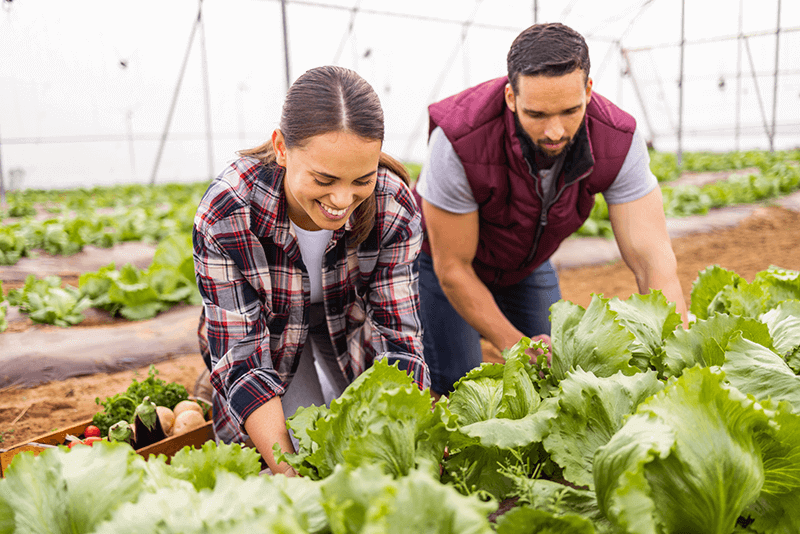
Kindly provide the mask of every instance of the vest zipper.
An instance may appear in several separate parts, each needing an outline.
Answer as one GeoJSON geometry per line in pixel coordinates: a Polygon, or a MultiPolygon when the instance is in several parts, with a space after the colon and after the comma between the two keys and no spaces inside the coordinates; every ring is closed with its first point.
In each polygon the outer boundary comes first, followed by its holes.
{"type": "MultiPolygon", "coordinates": [[[[533,246],[524,263],[519,268],[523,268],[532,262],[538,249],[538,245],[541,237],[547,224],[547,218],[550,208],[558,201],[560,197],[567,188],[578,183],[592,173],[593,168],[576,179],[572,184],[565,184],[562,188],[558,190],[556,194],[546,206],[544,204],[540,216],[534,240],[533,246]]],[[[533,175],[532,169],[530,163],[525,159],[530,173],[537,181],[538,177],[533,175]]],[[[537,186],[536,189],[537,194],[542,202],[544,200],[537,186]]],[[[552,179],[557,183],[559,177],[556,176],[552,179]]],[[[558,173],[561,174],[560,168],[558,173]]]]}

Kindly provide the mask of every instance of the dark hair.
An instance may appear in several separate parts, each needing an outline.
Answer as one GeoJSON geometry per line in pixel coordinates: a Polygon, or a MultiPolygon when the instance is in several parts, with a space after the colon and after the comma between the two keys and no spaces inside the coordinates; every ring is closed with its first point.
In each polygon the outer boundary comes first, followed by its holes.
{"type": "Polygon", "coordinates": [[[588,47],[582,35],[565,25],[558,23],[535,24],[518,35],[513,42],[507,56],[508,77],[514,92],[518,92],[518,79],[521,74],[527,76],[534,75],[557,76],[568,74],[578,69],[583,70],[585,83],[588,81],[590,63],[588,47]]]}
{"type": "MultiPolygon", "coordinates": [[[[313,137],[332,132],[350,132],[364,139],[384,141],[384,117],[379,98],[372,87],[362,77],[352,70],[336,66],[324,66],[308,70],[293,83],[287,94],[283,105],[280,126],[287,148],[301,147],[313,137]]],[[[351,245],[355,246],[364,241],[374,226],[376,212],[375,193],[356,209],[351,245]]],[[[268,141],[257,147],[240,151],[239,155],[254,157],[266,165],[274,163],[275,159],[272,143],[268,141]]],[[[398,161],[382,152],[379,161],[379,166],[385,167],[402,178],[408,185],[409,177],[407,169],[398,161]]]]}

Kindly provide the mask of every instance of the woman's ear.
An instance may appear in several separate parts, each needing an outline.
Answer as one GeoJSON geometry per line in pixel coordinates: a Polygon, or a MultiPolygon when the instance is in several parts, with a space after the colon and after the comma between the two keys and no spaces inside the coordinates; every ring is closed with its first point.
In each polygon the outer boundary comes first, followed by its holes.
{"type": "Polygon", "coordinates": [[[286,146],[284,137],[282,133],[279,129],[274,129],[272,136],[272,146],[274,151],[277,164],[284,167],[286,166],[286,146]]]}

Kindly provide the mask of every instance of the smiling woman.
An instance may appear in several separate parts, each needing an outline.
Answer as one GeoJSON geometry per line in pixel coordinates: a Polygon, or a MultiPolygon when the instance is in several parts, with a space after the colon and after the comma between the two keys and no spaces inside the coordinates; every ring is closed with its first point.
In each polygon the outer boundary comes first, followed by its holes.
{"type": "Polygon", "coordinates": [[[381,141],[362,138],[349,132],[331,132],[315,136],[302,147],[287,149],[284,138],[279,129],[273,133],[273,143],[277,157],[277,163],[288,169],[284,181],[284,190],[286,194],[290,220],[305,230],[337,229],[345,223],[348,216],[365,200],[371,196],[375,188],[378,163],[381,152],[381,141]]]}
{"type": "Polygon", "coordinates": [[[210,373],[216,435],[225,442],[252,440],[274,473],[295,474],[287,464],[276,464],[272,446],[277,443],[284,452],[293,452],[296,446],[284,422],[300,406],[328,403],[378,359],[384,358],[407,372],[422,389],[430,384],[422,354],[415,260],[421,244],[420,215],[408,185],[406,168],[381,151],[384,132],[382,107],[372,87],[355,72],[339,67],[320,67],[307,72],[291,86],[284,103],[280,125],[267,143],[246,151],[214,180],[199,205],[194,228],[195,271],[204,306],[199,329],[201,351],[210,373]]]}

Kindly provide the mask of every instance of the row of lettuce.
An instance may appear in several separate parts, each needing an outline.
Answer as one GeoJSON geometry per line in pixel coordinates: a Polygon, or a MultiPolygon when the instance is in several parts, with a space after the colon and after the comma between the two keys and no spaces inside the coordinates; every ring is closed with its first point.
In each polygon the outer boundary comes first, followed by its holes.
{"type": "MultiPolygon", "coordinates": [[[[26,190],[9,193],[9,208],[0,213],[4,221],[0,229],[0,265],[13,265],[21,258],[39,250],[52,254],[74,254],[87,245],[110,247],[119,242],[134,241],[158,242],[167,236],[190,231],[196,207],[208,183],[200,182],[191,184],[169,184],[154,186],[134,185],[61,191],[26,190]]],[[[755,169],[751,174],[732,176],[728,179],[704,186],[684,185],[673,187],[663,184],[665,214],[672,217],[707,213],[709,209],[735,204],[758,202],[800,190],[800,150],[769,153],[762,151],[720,153],[684,153],[682,165],[678,165],[674,154],[652,152],[651,167],[660,181],[668,182],[678,177],[682,171],[703,171],[755,169]]],[[[596,206],[586,224],[578,231],[578,235],[611,237],[607,206],[602,196],[598,194],[596,206]]],[[[408,165],[415,177],[419,172],[419,165],[408,165]]]]}
{"type": "Polygon", "coordinates": [[[735,273],[713,266],[701,272],[692,289],[691,310],[696,319],[685,330],[674,307],[658,292],[622,300],[594,296],[587,309],[562,300],[552,307],[552,366],[547,365],[544,345],[526,338],[505,354],[505,364],[484,363],[459,381],[453,393],[433,404],[429,392],[417,389],[405,372],[379,360],[329,406],[302,408],[286,422],[300,442],[297,454],[275,454],[298,469],[301,478],[259,476],[258,453],[238,446],[206,444],[202,450],[182,450],[168,464],[165,457],[151,457],[146,463],[124,444],[110,444],[17,454],[0,486],[0,532],[240,532],[248,528],[261,532],[308,533],[489,533],[558,532],[563,534],[796,533],[800,522],[800,273],[773,267],[758,274],[751,284],[735,273]]]}
{"type": "MultiPolygon", "coordinates": [[[[671,186],[667,183],[661,183],[664,210],[666,217],[683,217],[693,215],[704,215],[713,209],[734,205],[762,202],[793,193],[800,190],[800,151],[781,153],[771,158],[764,158],[761,164],[754,167],[758,170],[744,174],[733,173],[724,180],[720,180],[703,185],[683,184],[671,186]]],[[[595,196],[595,204],[586,223],[577,231],[577,235],[587,237],[599,236],[609,238],[613,236],[608,213],[608,207],[601,193],[595,196]]]]}
{"type": "Polygon", "coordinates": [[[143,270],[129,263],[119,268],[112,262],[95,272],[80,274],[78,288],[63,283],[59,276],[47,276],[40,278],[29,274],[23,286],[4,293],[0,282],[0,333],[8,328],[7,312],[9,306],[14,306],[34,322],[65,327],[78,324],[86,319],[84,313],[89,307],[104,310],[112,316],[119,316],[129,320],[141,320],[154,317],[159,313],[181,303],[198,305],[202,303],[195,281],[191,239],[189,234],[182,233],[165,238],[159,243],[150,266],[143,270]]]}
{"type": "Polygon", "coordinates": [[[200,198],[206,187],[206,183],[190,184],[170,184],[150,187],[141,185],[59,191],[28,190],[10,193],[9,207],[0,230],[0,265],[13,265],[23,257],[32,255],[38,250],[51,254],[69,255],[81,251],[87,245],[108,248],[118,243],[131,241],[156,243],[172,235],[191,232],[195,212],[200,198]]]}

